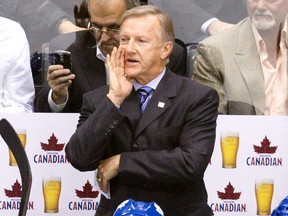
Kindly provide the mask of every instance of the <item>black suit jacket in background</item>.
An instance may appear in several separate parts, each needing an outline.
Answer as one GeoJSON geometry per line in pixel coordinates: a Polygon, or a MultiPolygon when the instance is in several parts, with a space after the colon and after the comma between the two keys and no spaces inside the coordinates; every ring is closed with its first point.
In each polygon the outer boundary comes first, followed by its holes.
{"type": "Polygon", "coordinates": [[[114,155],[121,154],[120,166],[116,177],[110,181],[110,190],[112,199],[108,200],[102,196],[96,215],[103,216],[111,216],[120,203],[129,198],[146,202],[155,201],[163,210],[165,216],[209,216],[213,214],[207,203],[207,196],[203,176],[213,151],[214,146],[217,112],[219,100],[217,92],[213,89],[199,84],[188,78],[182,77],[167,71],[155,91],[144,112],[141,117],[138,94],[133,89],[131,93],[124,101],[119,109],[107,98],[108,86],[103,87],[85,94],[77,131],[72,136],[65,149],[67,157],[73,166],[80,171],[96,170],[100,161],[114,155]]]}
{"type": "MultiPolygon", "coordinates": [[[[63,111],[64,112],[79,112],[82,104],[82,97],[84,93],[106,85],[106,80],[105,63],[96,57],[95,37],[88,31],[79,31],[81,32],[72,33],[59,36],[50,42],[49,47],[50,52],[53,52],[58,49],[66,49],[71,52],[72,64],[72,73],[74,73],[76,77],[69,88],[69,99],[63,111]]],[[[172,51],[169,62],[167,66],[173,71],[177,72],[179,75],[186,76],[187,72],[186,70],[187,52],[185,46],[181,41],[177,40],[172,51]]],[[[48,102],[48,96],[50,89],[46,81],[45,81],[43,87],[36,96],[35,101],[35,112],[51,112],[48,102]]],[[[43,78],[46,80],[46,77],[43,78]]]]}

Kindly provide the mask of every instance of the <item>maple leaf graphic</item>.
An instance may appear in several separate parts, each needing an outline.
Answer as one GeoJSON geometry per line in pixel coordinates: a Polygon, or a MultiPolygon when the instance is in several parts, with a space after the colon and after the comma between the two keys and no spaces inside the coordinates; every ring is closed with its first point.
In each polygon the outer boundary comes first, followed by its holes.
{"type": "Polygon", "coordinates": [[[14,184],[13,186],[12,184],[12,190],[4,189],[5,195],[10,198],[13,197],[21,197],[22,193],[22,187],[18,181],[17,179],[15,183],[14,184]]]}
{"type": "Polygon", "coordinates": [[[50,138],[49,140],[48,138],[48,144],[44,143],[41,142],[41,146],[44,151],[62,151],[64,147],[65,143],[64,144],[60,144],[56,143],[58,142],[58,140],[55,136],[53,132],[52,135],[50,138]]]}
{"type": "Polygon", "coordinates": [[[98,197],[99,191],[93,191],[93,188],[89,181],[87,179],[87,182],[83,188],[83,191],[82,191],[75,189],[76,195],[80,198],[94,198],[98,197]]]}
{"type": "Polygon", "coordinates": [[[240,198],[241,192],[235,192],[234,194],[234,190],[235,188],[231,185],[230,181],[226,188],[223,189],[225,189],[225,193],[217,191],[218,197],[223,200],[225,199],[238,200],[240,198]]]}
{"type": "Polygon", "coordinates": [[[277,148],[277,146],[270,146],[271,143],[267,137],[266,135],[265,137],[261,143],[261,146],[259,146],[253,145],[254,149],[255,152],[259,154],[264,153],[270,154],[274,154],[276,152],[277,148]]]}

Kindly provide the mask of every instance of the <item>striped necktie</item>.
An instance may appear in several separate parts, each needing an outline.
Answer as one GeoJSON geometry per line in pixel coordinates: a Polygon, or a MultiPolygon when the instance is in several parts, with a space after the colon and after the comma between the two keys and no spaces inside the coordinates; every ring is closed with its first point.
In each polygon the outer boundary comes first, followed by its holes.
{"type": "Polygon", "coordinates": [[[139,93],[140,99],[140,103],[141,113],[143,113],[151,97],[148,96],[151,95],[153,91],[153,89],[151,87],[147,86],[143,86],[137,90],[138,95],[139,93]]]}

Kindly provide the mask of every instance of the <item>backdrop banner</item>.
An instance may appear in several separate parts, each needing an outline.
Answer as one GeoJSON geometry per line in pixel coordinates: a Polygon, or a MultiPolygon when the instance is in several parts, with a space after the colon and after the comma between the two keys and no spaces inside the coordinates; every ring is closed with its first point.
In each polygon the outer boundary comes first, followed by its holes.
{"type": "MultiPolygon", "coordinates": [[[[288,117],[248,116],[221,116],[217,119],[217,131],[214,152],[204,176],[208,194],[208,203],[214,212],[215,216],[256,215],[269,215],[288,194],[288,174],[287,170],[288,156],[288,117]]],[[[100,191],[94,180],[95,172],[80,172],[73,168],[66,158],[64,149],[69,139],[76,129],[79,115],[75,114],[34,113],[28,114],[7,114],[1,113],[0,119],[6,118],[15,129],[24,145],[31,167],[33,179],[28,207],[27,216],[36,216],[50,214],[57,216],[77,216],[81,215],[94,216],[99,203],[100,191]]],[[[7,216],[17,215],[20,205],[21,189],[21,179],[18,166],[4,141],[0,136],[0,169],[1,173],[0,184],[0,216],[7,216]]]]}

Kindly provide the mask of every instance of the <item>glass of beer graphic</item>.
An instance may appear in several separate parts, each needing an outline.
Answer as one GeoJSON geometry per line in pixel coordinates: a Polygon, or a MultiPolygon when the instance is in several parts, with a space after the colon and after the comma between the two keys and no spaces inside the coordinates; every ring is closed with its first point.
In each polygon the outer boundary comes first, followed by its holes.
{"type": "MultiPolygon", "coordinates": [[[[17,133],[20,140],[24,148],[26,147],[26,130],[24,129],[15,129],[16,133],[17,133]]],[[[10,149],[9,147],[9,165],[12,166],[17,166],[17,163],[13,154],[11,150],[10,149]]]]}
{"type": "Polygon", "coordinates": [[[274,183],[273,179],[260,179],[255,181],[255,190],[257,206],[257,215],[270,215],[271,213],[271,205],[273,194],[274,187],[274,183]]]}
{"type": "Polygon", "coordinates": [[[237,155],[239,144],[239,133],[235,131],[226,131],[221,133],[221,143],[222,161],[222,167],[225,168],[236,168],[237,155]]]}
{"type": "Polygon", "coordinates": [[[42,186],[44,201],[44,212],[47,213],[55,213],[59,212],[59,201],[61,190],[61,177],[57,176],[50,176],[48,177],[44,177],[42,182],[42,186]]]}

